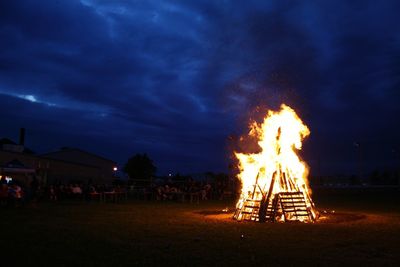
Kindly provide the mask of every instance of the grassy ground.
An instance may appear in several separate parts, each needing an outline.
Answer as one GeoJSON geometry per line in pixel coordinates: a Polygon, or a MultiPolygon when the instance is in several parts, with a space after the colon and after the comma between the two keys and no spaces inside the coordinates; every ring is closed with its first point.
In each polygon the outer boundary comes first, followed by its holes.
{"type": "Polygon", "coordinates": [[[230,219],[228,214],[216,215],[203,215],[200,211],[218,211],[228,206],[232,208],[234,203],[222,202],[207,202],[198,204],[188,204],[165,202],[128,202],[119,204],[75,202],[51,203],[39,203],[36,207],[30,206],[20,208],[0,209],[0,248],[1,266],[27,266],[33,264],[37,266],[115,266],[156,265],[197,266],[258,265],[265,266],[288,265],[335,266],[339,265],[398,266],[400,262],[400,206],[399,198],[382,195],[322,194],[314,194],[318,207],[339,212],[352,213],[365,215],[362,219],[337,223],[302,224],[298,223],[280,224],[239,223],[230,219]]]}

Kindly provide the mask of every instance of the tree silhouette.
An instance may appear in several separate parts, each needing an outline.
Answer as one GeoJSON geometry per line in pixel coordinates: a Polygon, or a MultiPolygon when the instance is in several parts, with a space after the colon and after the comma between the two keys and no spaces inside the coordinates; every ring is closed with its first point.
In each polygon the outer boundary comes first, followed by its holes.
{"type": "Polygon", "coordinates": [[[128,162],[124,165],[123,170],[126,174],[127,173],[130,179],[139,180],[149,180],[149,182],[154,175],[156,171],[156,167],[154,165],[152,161],[147,155],[148,154],[137,154],[128,159],[128,162]]]}

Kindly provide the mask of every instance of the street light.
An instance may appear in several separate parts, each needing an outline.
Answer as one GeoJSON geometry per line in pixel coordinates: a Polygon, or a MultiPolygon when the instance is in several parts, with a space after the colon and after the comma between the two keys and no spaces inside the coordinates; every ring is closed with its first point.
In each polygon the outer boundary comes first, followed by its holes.
{"type": "Polygon", "coordinates": [[[118,169],[115,165],[113,168],[113,173],[115,179],[117,177],[116,173],[118,169]]]}

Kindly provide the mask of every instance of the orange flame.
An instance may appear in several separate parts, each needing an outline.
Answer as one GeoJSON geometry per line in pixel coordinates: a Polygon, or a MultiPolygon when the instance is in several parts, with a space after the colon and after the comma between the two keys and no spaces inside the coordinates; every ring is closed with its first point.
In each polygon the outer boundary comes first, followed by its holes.
{"type": "Polygon", "coordinates": [[[316,213],[311,197],[311,191],[308,186],[307,175],[308,177],[308,166],[297,156],[296,152],[302,148],[302,140],[310,134],[310,130],[308,128],[297,115],[293,109],[282,103],[280,110],[276,112],[269,110],[261,124],[255,122],[251,123],[249,135],[257,139],[262,152],[246,154],[234,152],[239,162],[239,166],[240,172],[238,176],[242,184],[241,196],[236,205],[237,210],[234,216],[237,220],[246,219],[246,214],[252,214],[247,219],[254,220],[259,220],[258,212],[261,208],[259,203],[263,201],[267,196],[269,203],[265,203],[272,213],[272,200],[277,198],[279,193],[288,192],[300,192],[304,197],[303,205],[306,206],[308,217],[304,217],[298,216],[300,208],[293,204],[294,208],[286,209],[290,211],[285,213],[285,205],[276,206],[274,213],[274,218],[270,215],[271,219],[286,220],[296,219],[302,221],[314,221],[316,213]],[[249,201],[252,203],[249,207],[249,201]]]}

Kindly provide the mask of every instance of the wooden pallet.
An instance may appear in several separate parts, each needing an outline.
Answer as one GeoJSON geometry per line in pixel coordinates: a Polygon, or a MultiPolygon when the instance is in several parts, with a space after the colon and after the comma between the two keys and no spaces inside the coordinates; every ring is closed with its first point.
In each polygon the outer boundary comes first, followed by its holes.
{"type": "Polygon", "coordinates": [[[249,198],[246,199],[241,207],[236,209],[236,211],[234,215],[234,218],[238,220],[253,221],[258,221],[259,219],[259,211],[261,203],[261,201],[260,196],[264,196],[263,190],[261,188],[258,184],[258,182],[259,174],[258,173],[256,179],[251,195],[250,193],[249,198]]]}
{"type": "MultiPolygon", "coordinates": [[[[244,202],[242,206],[236,209],[234,216],[236,220],[257,221],[264,222],[269,221],[273,222],[278,218],[283,218],[285,222],[288,221],[315,221],[315,218],[307,204],[304,193],[293,185],[286,189],[291,191],[272,194],[275,182],[278,179],[286,177],[284,173],[280,176],[276,171],[272,177],[268,191],[265,191],[265,188],[261,188],[258,182],[259,174],[258,172],[252,192],[244,202]]],[[[312,206],[313,204],[309,198],[309,200],[312,206]]]]}
{"type": "MultiPolygon", "coordinates": [[[[261,206],[263,202],[260,200],[246,199],[241,209],[237,209],[234,216],[238,219],[245,221],[258,221],[263,222],[267,221],[271,222],[275,222],[277,217],[283,216],[284,222],[291,221],[314,221],[313,215],[307,206],[305,198],[303,192],[298,191],[296,192],[283,192],[275,194],[272,199],[270,199],[267,207],[264,212],[260,212],[261,206]],[[260,214],[265,217],[260,220],[260,214]]],[[[264,203],[265,206],[268,203],[264,203]]]]}
{"type": "MultiPolygon", "coordinates": [[[[237,209],[235,213],[234,218],[245,221],[259,221],[260,215],[260,210],[261,200],[258,200],[246,199],[241,209],[237,209]]],[[[267,208],[266,212],[265,219],[272,222],[273,207],[270,203],[267,208]]]]}
{"type": "Polygon", "coordinates": [[[249,221],[257,221],[258,219],[258,213],[260,206],[260,200],[258,200],[246,199],[240,212],[242,215],[242,220],[249,221]]]}
{"type": "Polygon", "coordinates": [[[305,198],[303,192],[298,191],[296,192],[282,192],[275,195],[276,202],[276,206],[274,206],[274,212],[281,211],[283,215],[284,221],[304,221],[308,220],[310,221],[314,221],[313,215],[310,210],[307,206],[305,198]]]}

